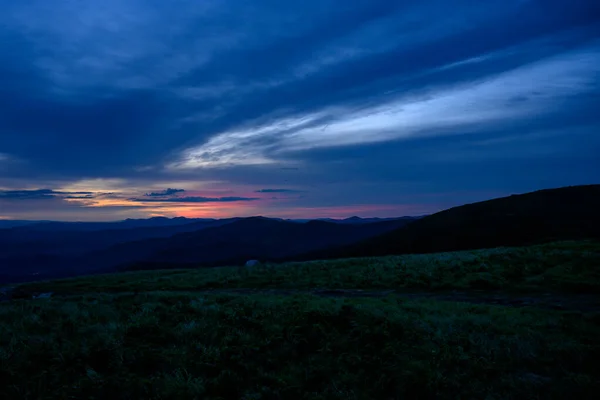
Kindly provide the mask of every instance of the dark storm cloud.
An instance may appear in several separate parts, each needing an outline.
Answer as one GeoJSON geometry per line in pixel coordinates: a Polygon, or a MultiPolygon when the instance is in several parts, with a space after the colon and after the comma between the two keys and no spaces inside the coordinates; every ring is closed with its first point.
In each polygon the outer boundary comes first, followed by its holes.
{"type": "MultiPolygon", "coordinates": [[[[0,27],[0,182],[11,182],[11,187],[30,187],[31,178],[66,183],[95,178],[116,178],[137,184],[140,189],[172,186],[189,188],[180,182],[221,181],[235,185],[250,184],[257,193],[286,193],[280,189],[255,189],[262,187],[319,187],[318,195],[297,203],[309,205],[309,201],[346,202],[349,198],[395,202],[405,190],[420,191],[425,183],[434,187],[457,184],[483,187],[493,180],[511,189],[510,178],[503,178],[497,165],[515,155],[521,168],[528,170],[529,182],[561,183],[578,176],[600,179],[586,168],[595,165],[588,153],[598,149],[594,134],[600,125],[595,106],[599,100],[600,4],[593,0],[423,1],[354,0],[345,2],[316,0],[298,3],[261,0],[252,2],[179,0],[177,6],[157,1],[90,0],[83,5],[65,0],[24,2],[13,0],[4,3],[0,27]],[[570,131],[580,131],[578,146],[570,131]],[[486,140],[496,140],[496,145],[484,145],[486,140]]],[[[135,197],[134,201],[165,202],[249,201],[244,197],[174,197],[184,189],[169,189],[135,197]]],[[[84,200],[95,194],[60,193],[60,197],[84,200]]],[[[28,193],[39,198],[56,198],[57,192],[28,193]]]]}

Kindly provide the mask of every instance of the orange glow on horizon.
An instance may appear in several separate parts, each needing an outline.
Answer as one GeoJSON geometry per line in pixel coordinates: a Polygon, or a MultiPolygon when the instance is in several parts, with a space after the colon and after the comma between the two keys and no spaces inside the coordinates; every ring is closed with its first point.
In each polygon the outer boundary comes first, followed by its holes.
{"type": "MultiPolygon", "coordinates": [[[[445,198],[440,194],[421,194],[425,201],[414,200],[410,203],[386,204],[359,204],[303,206],[304,201],[314,201],[314,199],[301,200],[307,196],[288,191],[261,191],[255,187],[244,186],[235,188],[216,185],[200,190],[187,190],[174,196],[149,195],[149,193],[161,193],[165,190],[135,188],[129,187],[125,190],[112,186],[122,182],[109,180],[82,182],[65,188],[64,196],[57,196],[63,206],[48,211],[64,220],[88,220],[116,218],[147,218],[159,216],[169,217],[204,218],[222,218],[260,216],[276,218],[299,219],[333,218],[340,219],[356,216],[366,218],[375,217],[379,218],[423,215],[438,211],[447,207],[442,205],[442,201],[433,203],[427,197],[445,198]],[[74,192],[71,196],[66,189],[85,192],[89,189],[90,194],[74,192]],[[227,197],[241,198],[243,200],[227,201],[227,197]],[[96,192],[90,189],[101,189],[96,192]]],[[[38,208],[35,213],[18,212],[13,216],[41,216],[46,219],[51,218],[38,208]]],[[[1,215],[0,219],[11,219],[1,215]]],[[[177,187],[171,184],[166,187],[177,187]]]]}

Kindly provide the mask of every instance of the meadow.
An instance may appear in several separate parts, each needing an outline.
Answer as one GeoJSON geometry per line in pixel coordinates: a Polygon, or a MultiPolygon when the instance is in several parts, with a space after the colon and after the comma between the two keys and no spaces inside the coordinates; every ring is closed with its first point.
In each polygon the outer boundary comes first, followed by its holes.
{"type": "Polygon", "coordinates": [[[280,264],[266,264],[251,268],[241,267],[229,267],[127,272],[24,284],[19,287],[25,291],[71,293],[176,290],[195,290],[225,288],[286,289],[310,289],[314,288],[349,289],[414,289],[430,291],[476,289],[518,292],[532,292],[547,291],[581,293],[600,293],[600,269],[593,267],[600,264],[600,241],[568,241],[526,247],[502,248],[432,254],[343,259],[280,264]]]}
{"type": "Polygon", "coordinates": [[[553,297],[564,299],[585,295],[598,301],[600,269],[600,243],[592,241],[448,253],[269,265],[248,269],[234,267],[191,270],[144,271],[24,284],[14,292],[24,298],[0,303],[0,386],[6,399],[365,399],[436,398],[501,399],[596,398],[600,387],[600,373],[596,363],[600,356],[600,307],[554,309],[529,305],[519,307],[453,299],[452,293],[495,292],[508,296],[553,297]],[[315,288],[374,291],[379,296],[314,295],[315,288]],[[30,293],[54,292],[51,298],[31,300],[30,293]],[[444,293],[444,299],[405,295],[410,294],[444,293]]]}

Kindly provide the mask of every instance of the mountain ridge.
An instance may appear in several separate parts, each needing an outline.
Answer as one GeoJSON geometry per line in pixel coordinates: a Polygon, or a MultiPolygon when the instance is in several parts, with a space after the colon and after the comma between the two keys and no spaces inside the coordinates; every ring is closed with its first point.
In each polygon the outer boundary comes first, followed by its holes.
{"type": "Polygon", "coordinates": [[[350,247],[324,250],[303,255],[300,259],[357,257],[401,254],[443,252],[503,246],[528,245],[552,241],[600,237],[600,185],[582,185],[541,190],[457,206],[413,221],[398,229],[354,244],[350,247]]]}
{"type": "Polygon", "coordinates": [[[388,230],[406,223],[406,220],[393,220],[370,223],[351,224],[320,221],[298,222],[257,216],[245,218],[211,219],[193,220],[179,219],[175,225],[98,230],[94,226],[86,231],[70,230],[73,225],[60,226],[57,231],[48,230],[47,224],[40,227],[22,227],[0,230],[0,275],[6,281],[11,273],[21,276],[34,276],[40,278],[76,275],[93,271],[113,271],[119,266],[126,267],[129,263],[155,261],[176,263],[189,262],[204,266],[221,265],[228,263],[244,263],[246,258],[274,259],[316,249],[320,246],[347,244],[388,230]],[[207,255],[195,250],[200,246],[207,255]],[[213,229],[233,225],[225,229],[213,229]],[[234,256],[228,256],[233,250],[234,256]]]}
{"type": "Polygon", "coordinates": [[[537,191],[467,204],[422,217],[404,217],[385,219],[368,219],[351,217],[343,220],[289,220],[259,216],[218,220],[204,219],[191,223],[185,218],[172,219],[124,220],[129,224],[167,223],[172,225],[123,229],[72,231],[62,226],[56,231],[46,231],[47,225],[14,227],[10,229],[0,229],[0,276],[5,280],[12,274],[23,279],[38,279],[98,272],[112,272],[121,270],[213,266],[242,264],[248,259],[275,262],[453,251],[506,246],[519,246],[561,240],[600,238],[600,185],[583,185],[537,191]]]}

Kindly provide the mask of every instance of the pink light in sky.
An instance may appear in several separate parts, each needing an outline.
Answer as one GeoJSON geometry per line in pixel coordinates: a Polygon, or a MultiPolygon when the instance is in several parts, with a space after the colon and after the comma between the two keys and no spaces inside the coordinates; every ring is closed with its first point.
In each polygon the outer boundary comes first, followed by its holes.
{"type": "Polygon", "coordinates": [[[219,218],[253,216],[260,215],[268,217],[293,218],[347,218],[352,216],[367,217],[389,217],[426,214],[440,210],[440,208],[432,205],[413,204],[391,205],[357,205],[347,206],[279,208],[257,207],[243,203],[212,204],[167,208],[161,208],[162,212],[167,212],[190,218],[219,218]]]}

